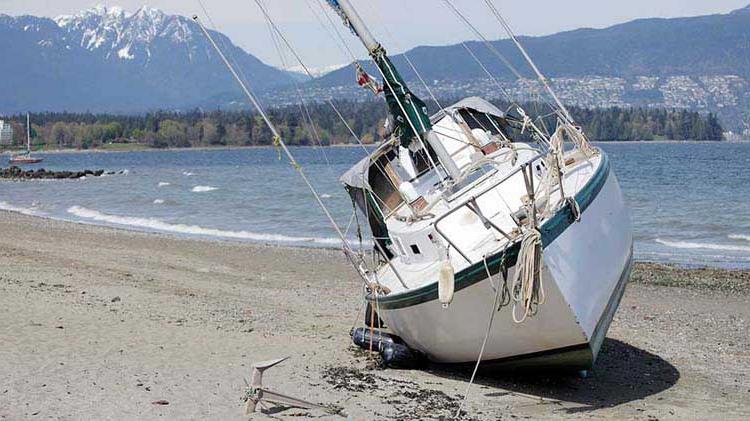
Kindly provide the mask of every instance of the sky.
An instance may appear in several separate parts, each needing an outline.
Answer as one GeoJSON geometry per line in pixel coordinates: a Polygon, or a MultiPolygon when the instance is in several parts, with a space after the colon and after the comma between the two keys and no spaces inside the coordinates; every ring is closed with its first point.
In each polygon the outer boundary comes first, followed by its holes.
{"type": "MultiPolygon", "coordinates": [[[[507,19],[518,35],[544,35],[584,27],[601,28],[639,18],[660,17],[664,18],[726,13],[748,5],[750,0],[528,0],[522,1],[494,0],[495,4],[507,19]]],[[[443,0],[351,0],[382,44],[393,54],[420,45],[443,45],[476,38],[463,26],[446,6],[443,0]]],[[[341,45],[336,40],[329,24],[324,28],[316,17],[326,22],[320,13],[319,0],[263,0],[268,7],[271,15],[310,68],[319,68],[351,62],[341,45]]],[[[267,63],[280,66],[281,60],[271,42],[267,26],[254,0],[201,0],[217,30],[226,34],[238,45],[267,63]]],[[[119,6],[131,12],[144,5],[161,9],[171,14],[192,15],[205,15],[198,0],[0,0],[0,13],[12,15],[30,15],[52,17],[64,14],[73,14],[96,5],[119,6]]],[[[451,0],[488,38],[495,39],[504,37],[482,0],[451,0]]],[[[366,53],[349,32],[340,31],[357,57],[366,53]]]]}

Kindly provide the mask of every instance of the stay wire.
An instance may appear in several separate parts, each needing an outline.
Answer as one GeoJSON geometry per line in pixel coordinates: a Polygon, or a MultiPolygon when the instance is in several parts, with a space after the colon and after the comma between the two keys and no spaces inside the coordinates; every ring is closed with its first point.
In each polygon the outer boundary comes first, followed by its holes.
{"type": "MultiPolygon", "coordinates": [[[[303,121],[313,136],[313,140],[317,145],[325,161],[329,172],[332,172],[330,161],[323,147],[322,141],[319,134],[306,102],[303,96],[297,80],[293,78],[293,84],[299,100],[300,113],[303,121]]],[[[273,45],[278,55],[284,70],[289,71],[289,67],[285,56],[279,43],[273,27],[272,28],[267,19],[266,22],[273,45]]]]}
{"type": "MultiPolygon", "coordinates": [[[[344,254],[347,258],[356,268],[360,267],[354,259],[352,250],[346,237],[343,233],[327,207],[323,202],[319,194],[306,175],[302,167],[297,161],[287,146],[276,127],[273,123],[256,97],[250,89],[248,84],[244,83],[237,72],[206,28],[201,23],[197,16],[194,16],[194,21],[199,24],[200,28],[242,89],[250,101],[273,134],[279,145],[310,191],[341,240],[344,254]]],[[[364,283],[368,282],[364,275],[357,269],[364,283]]]]}
{"type": "MultiPolygon", "coordinates": [[[[306,64],[299,55],[288,40],[280,30],[273,19],[270,15],[267,10],[260,2],[260,0],[253,0],[257,4],[264,16],[267,22],[274,30],[283,43],[292,54],[307,75],[311,80],[316,79],[306,64]]],[[[332,108],[350,133],[355,139],[359,145],[363,148],[365,152],[369,154],[369,152],[364,144],[348,123],[333,102],[332,98],[330,96],[326,101],[332,108]]]]}

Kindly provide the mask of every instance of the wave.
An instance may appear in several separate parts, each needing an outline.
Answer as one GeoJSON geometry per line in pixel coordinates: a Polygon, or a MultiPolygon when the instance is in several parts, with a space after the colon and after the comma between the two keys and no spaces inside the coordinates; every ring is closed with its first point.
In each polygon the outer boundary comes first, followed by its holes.
{"type": "Polygon", "coordinates": [[[168,182],[159,182],[158,185],[158,187],[162,187],[169,186],[172,184],[168,182]]]}
{"type": "Polygon", "coordinates": [[[674,241],[668,241],[657,238],[655,241],[658,243],[669,247],[681,249],[697,249],[716,250],[725,251],[746,252],[750,252],[750,247],[721,244],[692,242],[674,241]]]}
{"type": "Polygon", "coordinates": [[[186,171],[182,173],[185,176],[193,176],[194,174],[194,173],[187,171],[186,171]]]}
{"type": "Polygon", "coordinates": [[[750,241],[750,235],[746,235],[737,234],[733,235],[729,235],[728,238],[736,240],[741,240],[750,241]]]}
{"type": "Polygon", "coordinates": [[[166,202],[162,199],[155,199],[153,202],[153,204],[163,204],[166,202]]]}
{"type": "Polygon", "coordinates": [[[192,188],[192,192],[200,193],[203,192],[208,192],[218,190],[218,188],[217,187],[209,186],[196,186],[192,188]]]}
{"type": "Polygon", "coordinates": [[[6,211],[18,213],[30,216],[40,216],[40,212],[32,208],[25,208],[16,206],[0,200],[0,210],[4,210],[6,211]]]}
{"type": "Polygon", "coordinates": [[[254,241],[258,242],[289,243],[299,244],[306,243],[329,245],[340,245],[341,241],[336,238],[296,237],[277,234],[267,234],[244,231],[233,231],[202,227],[197,225],[173,224],[152,218],[120,216],[102,213],[98,211],[79,206],[73,206],[66,211],[70,214],[85,219],[112,224],[168,232],[213,237],[254,241]]]}

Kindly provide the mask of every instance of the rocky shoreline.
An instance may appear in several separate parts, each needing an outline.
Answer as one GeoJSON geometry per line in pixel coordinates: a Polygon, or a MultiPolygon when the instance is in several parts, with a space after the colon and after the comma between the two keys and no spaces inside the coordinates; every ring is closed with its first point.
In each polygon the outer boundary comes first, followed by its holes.
{"type": "Polygon", "coordinates": [[[117,174],[116,172],[100,170],[66,171],[51,171],[43,168],[34,170],[25,170],[16,166],[10,166],[12,167],[0,169],[0,179],[13,180],[27,180],[50,179],[79,179],[90,176],[94,177],[98,177],[106,175],[113,175],[117,174]]]}

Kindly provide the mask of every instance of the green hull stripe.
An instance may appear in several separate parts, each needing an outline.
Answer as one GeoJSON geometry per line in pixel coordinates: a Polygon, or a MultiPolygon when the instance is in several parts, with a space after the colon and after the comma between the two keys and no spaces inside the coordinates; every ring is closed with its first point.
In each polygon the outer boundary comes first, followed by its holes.
{"type": "MultiPolygon", "coordinates": [[[[378,306],[382,309],[398,309],[413,306],[438,299],[438,287],[436,281],[425,286],[396,295],[378,297],[378,306]]],[[[601,151],[601,162],[595,174],[576,196],[576,201],[580,208],[582,214],[594,201],[605,184],[610,173],[609,157],[601,151]]],[[[542,241],[545,247],[555,241],[575,220],[570,205],[565,205],[541,227],[542,241]]],[[[455,287],[456,292],[480,282],[486,278],[486,271],[483,262],[478,262],[456,274],[455,287]]],[[[487,265],[491,274],[495,274],[500,271],[503,258],[503,252],[487,257],[487,265]]],[[[505,258],[506,267],[512,267],[516,264],[521,242],[517,242],[508,249],[505,258]]],[[[374,297],[368,295],[367,300],[374,301],[374,297]]]]}

